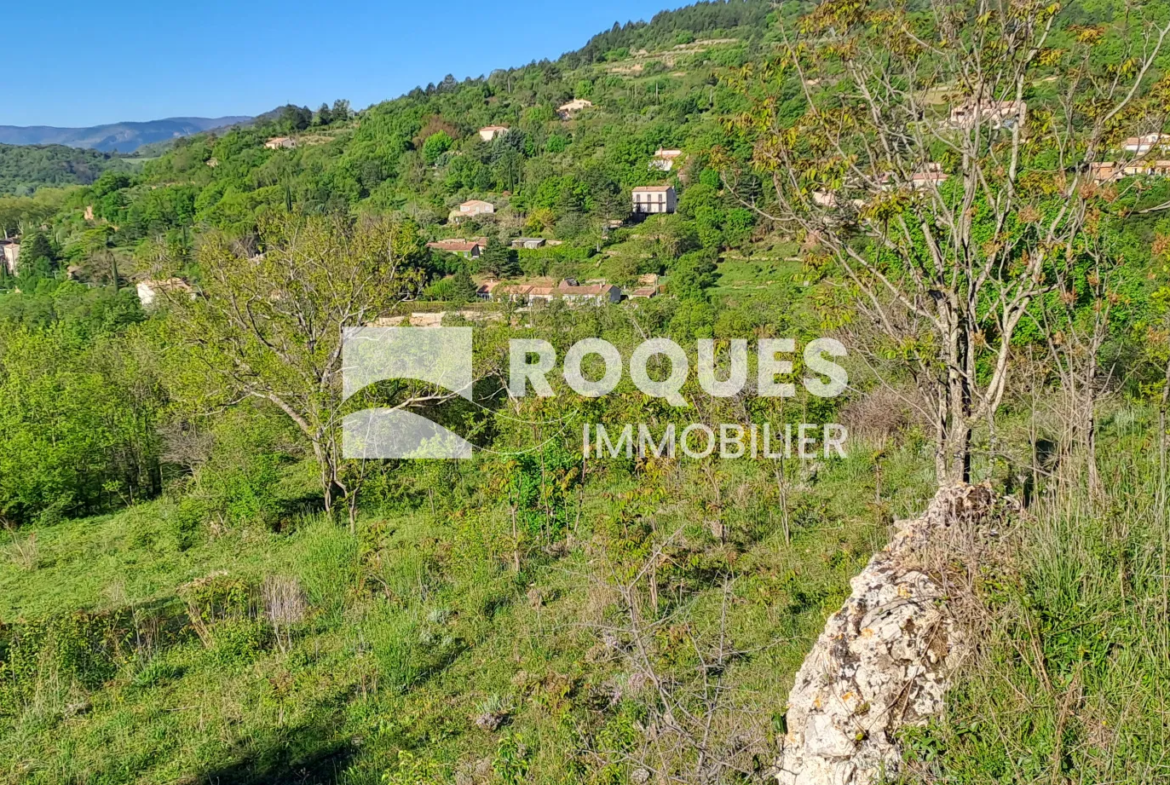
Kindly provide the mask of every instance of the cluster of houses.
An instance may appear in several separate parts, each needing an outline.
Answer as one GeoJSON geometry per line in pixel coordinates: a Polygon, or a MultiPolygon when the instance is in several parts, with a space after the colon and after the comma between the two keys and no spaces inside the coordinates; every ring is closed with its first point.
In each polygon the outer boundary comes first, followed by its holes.
{"type": "Polygon", "coordinates": [[[625,294],[620,287],[601,279],[580,282],[573,278],[566,278],[557,282],[552,279],[536,279],[528,281],[503,281],[490,279],[478,286],[477,293],[479,299],[487,301],[508,301],[529,306],[549,303],[557,299],[571,305],[601,305],[620,302],[624,297],[628,299],[648,299],[657,295],[660,287],[657,274],[649,274],[640,277],[638,286],[625,294]]]}
{"type": "Polygon", "coordinates": [[[1114,182],[1130,176],[1144,176],[1165,177],[1170,176],[1170,160],[1147,158],[1150,154],[1170,152],[1170,134],[1152,133],[1146,135],[1127,138],[1122,144],[1122,150],[1139,157],[1127,162],[1106,161],[1090,163],[1089,170],[1092,178],[1095,182],[1102,183],[1114,182]]]}
{"type": "MultiPolygon", "coordinates": [[[[632,212],[636,215],[645,215],[677,212],[677,195],[673,186],[669,185],[636,186],[632,192],[632,212]]],[[[495,205],[485,200],[473,199],[459,204],[448,213],[448,222],[457,224],[465,220],[495,213],[495,205]]],[[[682,154],[682,150],[659,148],[654,154],[649,165],[651,169],[663,172],[670,172],[682,154]]],[[[476,251],[470,242],[461,240],[432,243],[430,247],[476,257],[483,251],[483,243],[476,251]]],[[[586,99],[574,99],[558,107],[558,114],[564,119],[568,119],[580,111],[594,105],[586,99]]],[[[481,140],[489,143],[510,132],[510,127],[501,125],[490,125],[478,129],[478,135],[481,140]]],[[[537,248],[544,242],[538,238],[521,238],[513,243],[513,247],[537,248]]],[[[265,146],[281,146],[273,143],[291,142],[290,146],[295,146],[295,140],[278,138],[269,141],[265,146]]]]}
{"type": "MultiPolygon", "coordinates": [[[[1093,162],[1089,164],[1089,176],[1097,183],[1115,182],[1127,177],[1138,176],[1170,177],[1170,158],[1150,158],[1151,154],[1170,153],[1170,134],[1151,133],[1125,139],[1121,145],[1121,151],[1135,156],[1133,160],[1093,162]]],[[[998,101],[983,100],[978,102],[972,101],[953,107],[950,113],[950,123],[954,128],[969,129],[979,124],[986,124],[996,128],[1009,128],[1025,122],[1027,113],[1027,102],[1014,100],[998,101]]],[[[912,176],[912,187],[919,189],[944,182],[948,176],[933,164],[912,176]]]]}
{"type": "MultiPolygon", "coordinates": [[[[673,185],[652,185],[633,187],[631,195],[631,210],[634,215],[664,214],[675,213],[677,209],[677,193],[673,185]]],[[[473,199],[459,204],[448,213],[448,223],[458,224],[466,220],[495,214],[495,205],[485,200],[473,199]]],[[[520,238],[523,243],[521,247],[540,247],[538,243],[539,238],[520,238]]],[[[466,252],[471,249],[464,249],[456,252],[466,252]]]]}

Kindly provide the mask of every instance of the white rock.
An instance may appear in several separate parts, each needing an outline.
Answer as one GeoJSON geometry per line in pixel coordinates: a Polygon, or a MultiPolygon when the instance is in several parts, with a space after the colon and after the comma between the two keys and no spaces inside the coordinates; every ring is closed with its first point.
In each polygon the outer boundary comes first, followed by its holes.
{"type": "Polygon", "coordinates": [[[948,593],[923,568],[925,546],[943,547],[954,532],[974,530],[994,510],[997,500],[988,487],[963,485],[940,490],[922,518],[899,522],[894,537],[851,582],[852,595],[830,619],[798,673],[788,702],[787,725],[777,777],[780,785],[867,785],[897,772],[902,757],[894,739],[902,726],[921,724],[942,710],[949,678],[969,647],[945,602],[948,593]]]}

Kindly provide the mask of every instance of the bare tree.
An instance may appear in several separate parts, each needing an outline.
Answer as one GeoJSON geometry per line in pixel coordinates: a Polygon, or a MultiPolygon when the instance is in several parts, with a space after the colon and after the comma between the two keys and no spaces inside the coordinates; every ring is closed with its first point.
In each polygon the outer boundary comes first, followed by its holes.
{"type": "MultiPolygon", "coordinates": [[[[924,394],[936,437],[936,472],[940,483],[969,479],[972,428],[993,417],[1003,398],[1017,328],[1037,297],[1054,287],[1053,266],[1085,253],[1082,237],[1116,198],[1110,169],[1094,165],[1147,110],[1148,96],[1166,91],[1164,85],[1151,86],[1150,69],[1170,30],[1132,13],[1129,21],[1097,29],[1062,29],[1058,3],[935,0],[922,13],[884,1],[827,0],[801,21],[799,30],[786,36],[780,55],[761,67],[746,66],[732,81],[754,104],[732,123],[754,141],[753,166],[772,181],[768,201],[741,199],[775,224],[804,239],[810,262],[836,265],[854,291],[859,311],[878,326],[884,344],[871,350],[904,357],[924,394]],[[1037,84],[1054,76],[1061,80],[1054,99],[1030,99],[1037,84]],[[1061,49],[1050,43],[1059,30],[1061,49]]],[[[747,177],[728,161],[724,168],[727,188],[739,194],[747,177]]]]}
{"type": "Polygon", "coordinates": [[[1102,368],[1102,350],[1110,334],[1112,312],[1121,298],[1110,288],[1116,269],[1108,254],[1097,248],[1086,248],[1084,264],[1073,268],[1061,266],[1056,269],[1054,291],[1039,301],[1037,325],[1047,344],[1052,363],[1058,374],[1067,402],[1068,427],[1071,437],[1066,442],[1083,450],[1087,481],[1091,498],[1103,498],[1104,492],[1098,472],[1096,448],[1096,406],[1112,375],[1110,368],[1102,368]]]}

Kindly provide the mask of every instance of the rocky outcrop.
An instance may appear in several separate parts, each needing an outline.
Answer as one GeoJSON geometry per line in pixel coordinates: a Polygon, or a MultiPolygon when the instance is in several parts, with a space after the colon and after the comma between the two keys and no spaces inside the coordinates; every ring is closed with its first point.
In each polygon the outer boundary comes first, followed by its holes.
{"type": "Polygon", "coordinates": [[[922,518],[899,522],[893,539],[851,583],[852,595],[831,618],[799,671],[789,701],[778,778],[780,785],[867,785],[895,773],[901,760],[895,734],[902,726],[921,723],[941,711],[950,676],[969,649],[970,643],[956,617],[962,581],[997,534],[990,525],[999,503],[989,487],[961,485],[940,490],[922,518]]]}

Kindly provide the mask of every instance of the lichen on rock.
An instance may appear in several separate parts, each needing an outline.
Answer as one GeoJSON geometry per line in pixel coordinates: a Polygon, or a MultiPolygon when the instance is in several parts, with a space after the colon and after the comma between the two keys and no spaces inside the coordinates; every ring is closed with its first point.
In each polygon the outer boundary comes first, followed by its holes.
{"type": "Polygon", "coordinates": [[[852,595],[830,619],[799,671],[789,697],[778,777],[780,785],[867,785],[897,772],[901,758],[896,733],[903,726],[921,724],[941,711],[950,679],[971,645],[957,616],[947,562],[976,559],[997,533],[988,525],[1001,502],[987,486],[960,485],[941,489],[922,518],[899,522],[891,542],[851,581],[852,595]]]}

